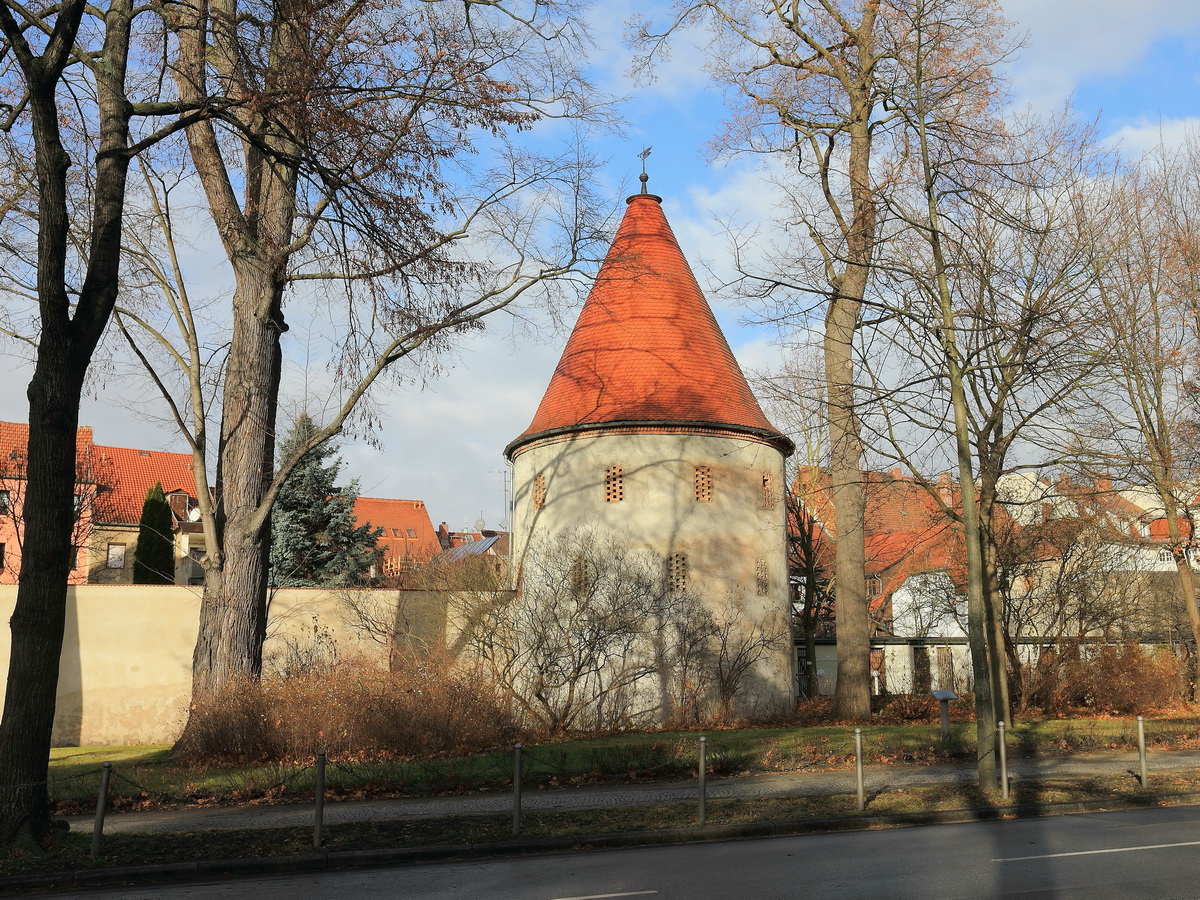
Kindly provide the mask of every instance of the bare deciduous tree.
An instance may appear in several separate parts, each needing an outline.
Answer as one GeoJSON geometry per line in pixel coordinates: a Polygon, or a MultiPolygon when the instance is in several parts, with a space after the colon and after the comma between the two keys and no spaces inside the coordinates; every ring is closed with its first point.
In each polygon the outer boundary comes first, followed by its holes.
{"type": "MultiPolygon", "coordinates": [[[[233,273],[232,335],[223,363],[222,407],[215,479],[205,469],[211,448],[204,404],[205,357],[173,251],[168,266],[147,265],[167,285],[184,346],[166,351],[184,371],[189,396],[171,409],[193,450],[205,529],[205,592],[193,669],[194,693],[203,694],[234,678],[258,675],[266,617],[265,543],[272,501],[297,458],[339,432],[374,382],[392,365],[417,351],[449,346],[454,335],[479,327],[482,319],[573,270],[597,233],[591,218],[586,181],[590,162],[577,152],[549,158],[510,144],[505,137],[547,117],[588,118],[589,88],[577,71],[582,42],[568,6],[397,1],[373,5],[337,0],[294,0],[256,16],[236,0],[174,6],[172,28],[179,41],[174,80],[184,98],[202,97],[218,84],[233,97],[233,109],[220,122],[198,124],[187,131],[190,155],[233,273]],[[304,288],[347,300],[335,377],[341,392],[332,415],[293,456],[274,467],[275,417],[279,399],[285,295],[304,288]],[[466,161],[476,151],[488,161],[477,170],[466,161]]],[[[166,331],[130,310],[127,319],[167,342],[166,331]]],[[[157,219],[168,223],[160,202],[157,219]]]]}
{"type": "Polygon", "coordinates": [[[663,561],[647,551],[638,551],[593,526],[583,526],[529,547],[524,557],[522,587],[518,594],[474,596],[458,615],[465,648],[486,664],[492,678],[524,717],[554,733],[581,727],[611,727],[628,722],[634,693],[653,696],[653,678],[663,654],[656,651],[656,631],[671,600],[665,581],[663,561]]]}
{"type": "Polygon", "coordinates": [[[0,842],[33,845],[50,831],[46,778],[75,518],[76,439],[80,399],[92,358],[116,303],[128,166],[135,155],[187,121],[201,118],[210,100],[185,105],[161,94],[162,80],[130,77],[131,58],[140,46],[152,47],[154,26],[142,26],[157,15],[156,8],[117,0],[97,9],[77,0],[45,5],[0,4],[5,98],[1,114],[8,158],[14,165],[4,183],[12,188],[0,208],[11,227],[22,203],[31,217],[15,227],[26,239],[5,239],[5,280],[37,306],[26,334],[6,314],[5,331],[33,348],[36,368],[28,387],[30,429],[24,503],[24,549],[17,605],[11,621],[12,647],[3,720],[0,724],[0,842]],[[37,248],[26,254],[34,231],[37,248]]]}

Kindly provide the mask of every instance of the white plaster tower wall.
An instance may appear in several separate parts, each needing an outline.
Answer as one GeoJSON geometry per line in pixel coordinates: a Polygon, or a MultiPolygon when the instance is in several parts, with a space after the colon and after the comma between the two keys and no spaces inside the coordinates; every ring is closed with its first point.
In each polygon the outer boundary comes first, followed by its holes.
{"type": "MultiPolygon", "coordinates": [[[[604,432],[557,436],[523,446],[513,457],[514,502],[513,557],[519,561],[532,540],[545,540],[586,523],[595,525],[633,546],[647,548],[665,560],[679,553],[686,559],[688,592],[719,613],[730,597],[741,599],[747,619],[775,625],[790,639],[785,529],[784,456],[776,447],[741,435],[642,431],[618,433],[604,432]],[[609,480],[613,467],[621,468],[621,500],[610,499],[609,480]],[[700,479],[711,478],[711,492],[697,491],[697,467],[700,479]]],[[[789,711],[793,698],[792,653],[789,639],[755,668],[753,694],[744,701],[744,712],[773,716],[789,711]]]]}
{"type": "Polygon", "coordinates": [[[648,549],[662,558],[675,586],[681,560],[686,570],[686,594],[721,616],[736,607],[747,631],[768,629],[780,636],[778,647],[757,664],[738,707],[743,714],[775,715],[792,708],[794,688],[787,573],[784,462],[794,445],[765,418],[661,210],[661,198],[645,192],[633,197],[530,426],[504,451],[513,464],[514,497],[513,554],[519,572],[530,546],[541,546],[580,527],[597,526],[634,548],[648,549]]]}

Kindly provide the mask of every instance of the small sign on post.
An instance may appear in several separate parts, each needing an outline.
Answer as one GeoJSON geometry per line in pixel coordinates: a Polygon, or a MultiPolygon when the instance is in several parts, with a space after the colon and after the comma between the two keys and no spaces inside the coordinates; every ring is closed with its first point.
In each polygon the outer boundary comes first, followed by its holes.
{"type": "Polygon", "coordinates": [[[957,695],[952,690],[933,690],[931,693],[933,697],[939,701],[940,711],[941,736],[943,743],[948,741],[950,732],[949,727],[949,702],[957,699],[957,695]]]}

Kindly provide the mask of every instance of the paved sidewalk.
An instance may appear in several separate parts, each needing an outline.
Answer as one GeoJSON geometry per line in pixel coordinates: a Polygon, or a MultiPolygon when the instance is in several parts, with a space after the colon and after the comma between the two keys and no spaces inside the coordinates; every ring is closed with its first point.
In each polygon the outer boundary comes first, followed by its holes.
{"type": "MultiPolygon", "coordinates": [[[[309,826],[313,821],[312,803],[108,813],[104,833],[168,833],[192,831],[309,826]]],[[[386,821],[440,817],[511,813],[513,800],[509,792],[428,798],[326,802],[323,815],[326,824],[369,821],[386,821]]],[[[696,781],[539,790],[527,788],[522,797],[522,810],[567,810],[646,806],[697,799],[697,783],[696,781]]],[[[853,770],[749,776],[708,781],[707,795],[710,799],[824,795],[853,792],[856,784],[853,770]]],[[[1137,753],[1091,753],[1066,756],[1011,760],[1009,768],[1012,780],[1035,780],[1137,772],[1137,753]]],[[[976,780],[973,763],[865,767],[864,784],[866,792],[933,784],[970,784],[976,780]]],[[[1200,751],[1157,751],[1147,754],[1149,771],[1176,771],[1200,768],[1200,751]]],[[[93,816],[64,816],[75,833],[92,833],[93,816]]]]}

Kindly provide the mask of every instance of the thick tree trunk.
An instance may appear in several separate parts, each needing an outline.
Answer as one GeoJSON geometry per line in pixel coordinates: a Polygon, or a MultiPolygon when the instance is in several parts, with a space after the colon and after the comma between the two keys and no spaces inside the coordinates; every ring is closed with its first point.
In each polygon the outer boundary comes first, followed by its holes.
{"type": "Polygon", "coordinates": [[[72,312],[66,276],[70,230],[67,196],[67,173],[72,162],[62,143],[56,92],[83,14],[83,4],[70,0],[59,5],[54,30],[42,57],[35,58],[7,7],[0,14],[0,24],[25,77],[34,147],[38,197],[37,288],[41,331],[34,374],[27,391],[30,407],[23,518],[24,535],[17,601],[10,623],[11,648],[3,716],[0,730],[0,843],[31,846],[49,833],[48,766],[65,621],[66,597],[75,534],[76,450],[79,407],[84,379],[97,343],[111,315],[118,288],[122,223],[128,165],[128,106],[125,85],[131,18],[131,0],[112,0],[106,9],[102,54],[95,61],[99,146],[94,162],[91,229],[84,277],[72,312]]]}
{"type": "MultiPolygon", "coordinates": [[[[837,652],[838,660],[835,711],[840,718],[861,719],[870,718],[870,651],[869,604],[865,583],[865,488],[861,469],[863,448],[854,392],[854,341],[869,277],[876,229],[876,213],[870,185],[870,105],[864,88],[852,103],[849,164],[853,217],[847,237],[847,264],[830,299],[825,321],[824,348],[831,455],[830,464],[837,533],[835,552],[837,652]]],[[[870,53],[870,27],[865,28],[863,53],[870,53]]]]}
{"type": "Polygon", "coordinates": [[[281,368],[282,280],[266,266],[252,262],[238,263],[238,284],[234,299],[234,332],[227,364],[217,480],[216,530],[220,540],[220,564],[208,570],[202,603],[200,628],[193,661],[193,700],[201,699],[241,678],[256,678],[261,673],[262,651],[266,633],[269,515],[263,514],[263,499],[273,474],[276,414],[281,368]]]}
{"type": "MultiPolygon", "coordinates": [[[[206,122],[188,129],[189,148],[236,279],[233,306],[234,331],[226,366],[213,528],[217,546],[206,547],[206,578],[199,633],[193,660],[193,705],[241,679],[260,675],[266,630],[270,516],[267,495],[274,473],[274,452],[281,365],[282,304],[296,208],[295,136],[303,133],[297,119],[303,81],[309,61],[308,36],[312,23],[307,6],[287,1],[277,6],[265,81],[277,98],[269,121],[258,114],[252,102],[243,127],[257,139],[245,147],[244,196],[239,204],[223,153],[212,128],[206,122]]],[[[214,64],[233,92],[252,96],[258,88],[244,81],[242,49],[236,42],[235,5],[202,3],[183,8],[174,25],[181,44],[176,82],[183,97],[203,97],[208,63],[214,64]]]]}
{"type": "Polygon", "coordinates": [[[68,577],[72,565],[77,424],[84,371],[73,360],[69,345],[43,340],[35,374],[29,386],[30,428],[24,502],[24,543],[16,607],[10,622],[11,652],[0,737],[0,820],[5,828],[0,838],[7,844],[28,844],[41,839],[51,826],[46,784],[64,627],[68,577]]]}
{"type": "Polygon", "coordinates": [[[1012,700],[1007,671],[1009,658],[1008,648],[1009,642],[1005,633],[1003,617],[1003,595],[999,582],[999,553],[995,540],[995,527],[996,481],[990,470],[981,473],[980,499],[978,509],[984,607],[989,645],[992,651],[989,657],[993,698],[998,717],[1011,726],[1012,700]]]}
{"type": "Polygon", "coordinates": [[[830,464],[837,536],[835,548],[835,573],[837,657],[837,677],[834,700],[835,714],[841,718],[862,720],[870,717],[869,635],[869,616],[865,585],[865,493],[861,468],[862,447],[854,404],[851,343],[857,322],[859,304],[840,298],[831,300],[824,345],[831,452],[830,464]]]}

